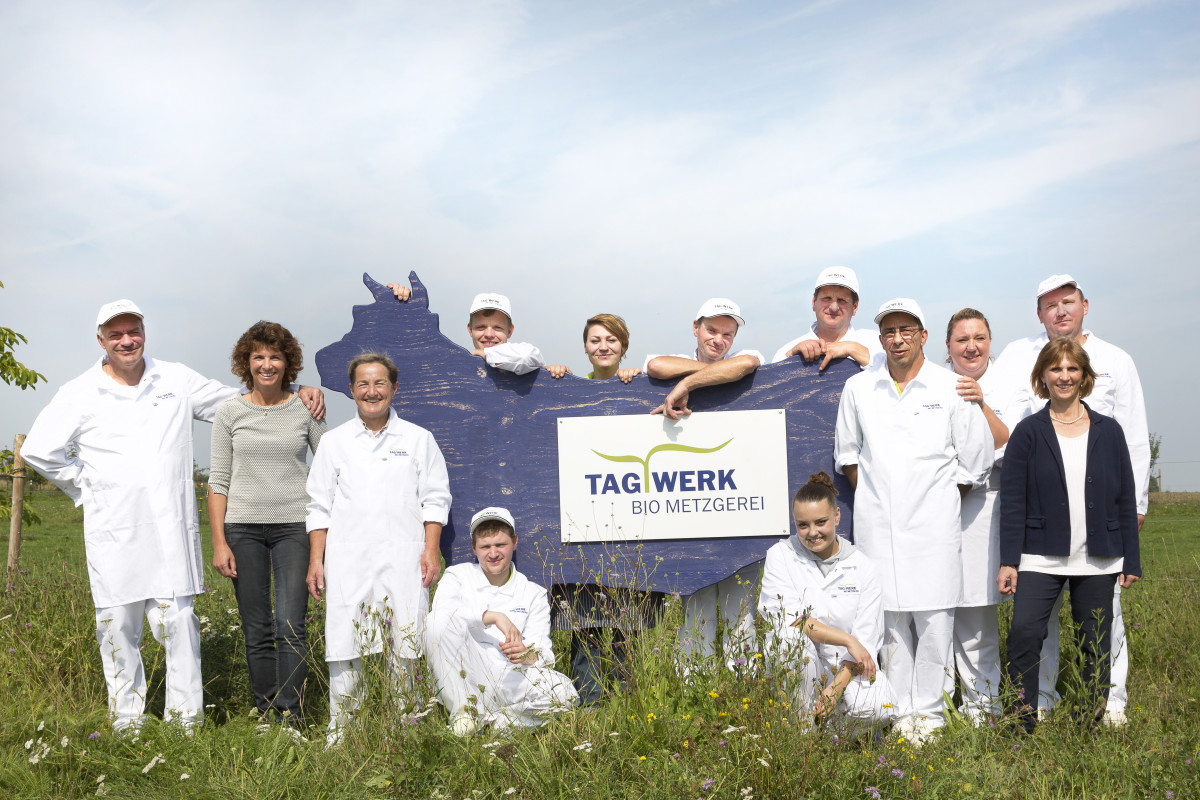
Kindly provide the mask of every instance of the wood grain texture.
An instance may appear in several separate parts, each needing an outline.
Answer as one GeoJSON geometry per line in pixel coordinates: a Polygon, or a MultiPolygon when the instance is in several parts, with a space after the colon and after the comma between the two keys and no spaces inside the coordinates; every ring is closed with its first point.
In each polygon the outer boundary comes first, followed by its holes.
{"type": "MultiPolygon", "coordinates": [[[[556,381],[544,370],[522,376],[495,369],[440,333],[438,315],[430,311],[428,292],[414,271],[409,275],[413,298],[401,304],[386,287],[363,275],[374,302],[354,307],[352,331],[315,354],[323,387],[350,396],[346,368],[355,355],[370,349],[387,353],[399,367],[399,389],[393,404],[399,416],[432,431],[447,461],[453,498],[450,520],[442,535],[442,549],[448,564],[473,560],[468,532],[471,515],[487,504],[510,508],[518,524],[518,567],[532,579],[548,586],[554,583],[589,583],[690,594],[762,558],[779,537],[661,541],[564,545],[560,543],[557,462],[557,418],[567,416],[646,414],[659,405],[673,384],[640,375],[627,385],[618,380],[590,381],[570,374],[556,381]]],[[[765,365],[739,382],[691,392],[692,411],[786,409],[789,487],[794,491],[816,470],[832,472],[833,433],[842,386],[860,368],[851,359],[836,360],[823,372],[797,357],[782,363],[765,365]]],[[[844,478],[835,474],[842,510],[841,533],[852,538],[851,490],[844,478]]],[[[465,326],[465,312],[454,317],[465,326]]]]}

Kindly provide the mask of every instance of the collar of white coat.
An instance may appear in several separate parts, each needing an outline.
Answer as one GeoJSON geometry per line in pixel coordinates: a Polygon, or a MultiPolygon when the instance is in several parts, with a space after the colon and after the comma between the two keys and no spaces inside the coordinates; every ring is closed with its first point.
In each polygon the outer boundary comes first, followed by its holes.
{"type": "Polygon", "coordinates": [[[388,420],[378,433],[374,433],[368,429],[360,416],[356,413],[356,418],[359,423],[359,427],[358,434],[367,436],[369,438],[374,439],[381,438],[389,432],[389,429],[394,430],[393,422],[399,418],[394,408],[389,407],[389,413],[388,420]]]}
{"type": "MultiPolygon", "coordinates": [[[[864,372],[874,371],[876,382],[894,384],[894,380],[889,370],[885,352],[883,358],[874,358],[864,372]]],[[[927,387],[930,383],[929,379],[933,370],[941,370],[949,372],[946,368],[933,362],[927,355],[918,373],[907,385],[919,384],[927,387]]]]}
{"type": "MultiPolygon", "coordinates": [[[[108,361],[107,353],[103,353],[94,366],[94,375],[97,388],[104,391],[125,392],[136,387],[126,386],[117,382],[104,371],[104,366],[108,361]]],[[[147,380],[160,377],[161,371],[156,361],[148,356],[142,356],[145,366],[143,374],[138,386],[145,384],[147,380]]]]}

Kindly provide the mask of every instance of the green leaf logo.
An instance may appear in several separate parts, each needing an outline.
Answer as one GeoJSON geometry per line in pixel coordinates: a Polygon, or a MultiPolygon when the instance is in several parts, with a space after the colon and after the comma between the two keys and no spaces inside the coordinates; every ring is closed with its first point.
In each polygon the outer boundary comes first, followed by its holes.
{"type": "Polygon", "coordinates": [[[650,476],[649,463],[652,456],[657,453],[667,451],[698,453],[711,453],[721,450],[733,440],[732,436],[729,440],[715,447],[709,448],[704,448],[672,443],[660,444],[650,449],[644,459],[633,455],[610,455],[602,453],[593,449],[592,452],[604,459],[615,462],[634,463],[643,464],[643,480],[642,484],[646,493],[650,493],[650,476]]]}

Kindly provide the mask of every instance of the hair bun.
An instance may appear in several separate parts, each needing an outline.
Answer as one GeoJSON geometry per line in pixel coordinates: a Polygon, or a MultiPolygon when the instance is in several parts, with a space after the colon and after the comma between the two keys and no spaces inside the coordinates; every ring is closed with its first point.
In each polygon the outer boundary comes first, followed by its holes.
{"type": "Polygon", "coordinates": [[[824,471],[822,471],[811,474],[808,480],[809,484],[825,487],[830,489],[834,489],[834,485],[832,477],[824,471]]]}

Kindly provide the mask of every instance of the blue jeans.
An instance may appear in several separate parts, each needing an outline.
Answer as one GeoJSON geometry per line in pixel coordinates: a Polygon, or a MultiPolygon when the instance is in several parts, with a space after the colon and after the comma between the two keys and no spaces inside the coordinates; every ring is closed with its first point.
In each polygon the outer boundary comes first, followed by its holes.
{"type": "Polygon", "coordinates": [[[238,577],[233,580],[244,633],[250,682],[258,710],[277,719],[286,710],[296,724],[300,723],[303,691],[306,678],[306,627],[307,596],[306,579],[310,547],[305,522],[283,524],[251,524],[229,523],[225,525],[226,541],[234,555],[238,577]],[[272,614],[272,583],[274,591],[274,610],[272,614]]]}
{"type": "Polygon", "coordinates": [[[1035,728],[1038,701],[1040,652],[1056,602],[1064,587],[1069,587],[1071,608],[1083,661],[1084,696],[1087,705],[1079,715],[1085,723],[1092,724],[1104,710],[1109,690],[1111,637],[1114,586],[1117,573],[1085,576],[1063,576],[1020,570],[1013,607],[1013,616],[1007,643],[1007,672],[1018,701],[1013,709],[1023,727],[1030,732],[1035,728]]]}

